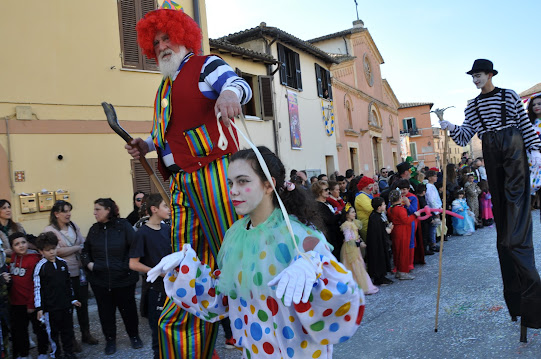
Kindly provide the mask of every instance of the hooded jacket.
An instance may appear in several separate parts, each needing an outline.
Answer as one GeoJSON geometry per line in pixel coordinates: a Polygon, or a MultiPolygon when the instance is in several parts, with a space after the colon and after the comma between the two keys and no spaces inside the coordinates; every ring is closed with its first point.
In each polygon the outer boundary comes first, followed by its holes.
{"type": "Polygon", "coordinates": [[[94,266],[92,271],[87,270],[87,278],[91,284],[111,289],[112,288],[125,287],[133,284],[138,281],[138,273],[129,269],[129,251],[135,236],[135,232],[130,224],[125,219],[113,219],[106,223],[95,223],[90,229],[87,237],[85,241],[82,253],[82,260],[84,268],[88,269],[87,265],[93,261],[94,266]]]}

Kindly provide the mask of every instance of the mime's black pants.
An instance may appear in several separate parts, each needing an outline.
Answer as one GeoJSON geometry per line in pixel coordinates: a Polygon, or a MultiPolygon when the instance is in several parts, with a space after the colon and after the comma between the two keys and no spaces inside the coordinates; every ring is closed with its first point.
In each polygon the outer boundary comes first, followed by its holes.
{"type": "Polygon", "coordinates": [[[532,237],[532,224],[530,204],[530,184],[528,163],[521,132],[517,128],[513,127],[494,132],[485,133],[483,137],[483,153],[493,205],[493,211],[497,232],[497,244],[504,289],[504,298],[511,316],[520,316],[522,325],[533,328],[541,328],[541,281],[535,265],[534,251],[532,237]]]}

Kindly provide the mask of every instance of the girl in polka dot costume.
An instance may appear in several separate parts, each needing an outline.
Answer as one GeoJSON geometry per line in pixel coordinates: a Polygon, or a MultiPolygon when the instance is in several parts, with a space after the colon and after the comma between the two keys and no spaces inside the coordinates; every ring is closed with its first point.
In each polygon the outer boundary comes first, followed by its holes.
{"type": "Polygon", "coordinates": [[[228,180],[232,202],[237,213],[245,215],[228,230],[218,256],[218,270],[213,272],[208,266],[200,262],[192,248],[186,244],[182,251],[166,257],[149,273],[150,281],[161,273],[166,273],[165,288],[169,297],[187,311],[207,321],[218,321],[229,316],[236,346],[243,350],[243,358],[332,358],[332,344],[344,342],[352,336],[360,324],[364,310],[364,296],[349,271],[334,258],[324,236],[316,227],[320,222],[304,190],[295,188],[294,184],[285,182],[285,169],[280,160],[266,147],[258,147],[288,212],[295,239],[294,244],[272,186],[267,180],[253,150],[242,150],[232,156],[228,171],[228,180]]]}

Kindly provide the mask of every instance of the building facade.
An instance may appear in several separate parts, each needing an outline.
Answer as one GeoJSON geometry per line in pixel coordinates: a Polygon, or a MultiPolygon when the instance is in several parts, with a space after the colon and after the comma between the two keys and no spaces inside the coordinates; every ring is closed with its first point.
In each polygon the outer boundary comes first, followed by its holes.
{"type": "Polygon", "coordinates": [[[329,53],[338,61],[331,66],[332,80],[332,89],[334,96],[334,112],[336,119],[336,144],[338,156],[339,169],[342,174],[350,167],[357,174],[374,175],[383,167],[390,169],[395,168],[400,161],[398,114],[399,103],[388,82],[381,77],[380,65],[384,63],[383,59],[369,32],[361,21],[357,20],[353,24],[353,28],[313,39],[309,42],[329,53]]]}

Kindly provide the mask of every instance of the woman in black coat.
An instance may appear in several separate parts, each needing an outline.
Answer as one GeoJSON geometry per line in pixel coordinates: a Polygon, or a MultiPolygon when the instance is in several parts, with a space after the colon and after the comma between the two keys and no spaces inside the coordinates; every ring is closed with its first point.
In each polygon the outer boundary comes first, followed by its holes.
{"type": "Polygon", "coordinates": [[[333,208],[326,200],[330,193],[329,187],[327,181],[319,181],[312,184],[311,189],[316,201],[316,208],[323,223],[325,236],[329,243],[334,247],[332,253],[340,261],[340,252],[343,241],[343,236],[339,227],[340,213],[335,213],[333,208]]]}
{"type": "Polygon", "coordinates": [[[82,256],[83,265],[88,269],[88,280],[91,285],[97,302],[100,321],[106,341],[105,354],[110,355],[116,351],[116,309],[119,309],[122,318],[133,348],[137,349],[143,346],[138,330],[138,318],[135,300],[135,286],[138,279],[138,273],[129,269],[129,250],[134,238],[134,231],[130,223],[123,219],[119,218],[119,211],[115,202],[109,198],[100,198],[94,202],[94,215],[97,221],[90,229],[84,245],[82,256]]]}

